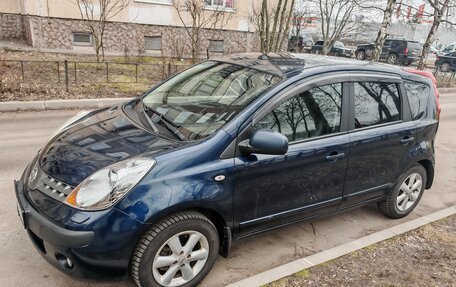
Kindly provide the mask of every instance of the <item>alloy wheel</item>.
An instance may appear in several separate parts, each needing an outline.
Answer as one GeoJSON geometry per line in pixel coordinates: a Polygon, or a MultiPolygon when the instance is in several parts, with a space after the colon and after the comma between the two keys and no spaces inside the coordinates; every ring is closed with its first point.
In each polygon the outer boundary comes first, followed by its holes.
{"type": "Polygon", "coordinates": [[[205,265],[209,255],[209,244],[207,238],[202,234],[196,231],[184,231],[173,236],[162,245],[156,254],[152,266],[152,272],[155,279],[158,283],[164,286],[180,286],[190,281],[199,274],[205,265]]]}
{"type": "Polygon", "coordinates": [[[415,203],[419,197],[422,189],[423,180],[420,174],[416,173],[413,173],[407,177],[401,185],[396,200],[396,206],[399,211],[405,211],[411,208],[415,203]]]}

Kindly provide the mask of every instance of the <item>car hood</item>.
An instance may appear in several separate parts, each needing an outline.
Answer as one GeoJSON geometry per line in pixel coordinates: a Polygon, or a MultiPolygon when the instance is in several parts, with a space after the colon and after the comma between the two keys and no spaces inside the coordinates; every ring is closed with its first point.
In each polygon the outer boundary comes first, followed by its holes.
{"type": "Polygon", "coordinates": [[[125,115],[120,107],[115,107],[90,114],[77,123],[53,138],[42,151],[39,159],[41,168],[45,173],[69,185],[76,186],[89,175],[102,168],[119,161],[136,156],[152,157],[167,150],[181,146],[185,142],[177,142],[146,131],[138,127],[125,115]]]}

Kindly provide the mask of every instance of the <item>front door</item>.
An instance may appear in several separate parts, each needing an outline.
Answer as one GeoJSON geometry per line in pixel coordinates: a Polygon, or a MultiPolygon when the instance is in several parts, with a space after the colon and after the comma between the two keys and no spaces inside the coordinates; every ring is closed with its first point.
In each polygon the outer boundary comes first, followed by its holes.
{"type": "Polygon", "coordinates": [[[239,235],[248,234],[315,215],[325,207],[325,211],[336,209],[341,200],[348,158],[349,137],[346,131],[348,124],[348,117],[342,117],[343,110],[348,109],[348,105],[343,105],[343,84],[339,83],[325,85],[299,92],[278,105],[270,112],[251,127],[252,131],[259,129],[270,129],[281,133],[289,139],[289,151],[284,155],[270,155],[254,154],[247,156],[239,154],[235,159],[235,217],[240,231],[239,235]]]}

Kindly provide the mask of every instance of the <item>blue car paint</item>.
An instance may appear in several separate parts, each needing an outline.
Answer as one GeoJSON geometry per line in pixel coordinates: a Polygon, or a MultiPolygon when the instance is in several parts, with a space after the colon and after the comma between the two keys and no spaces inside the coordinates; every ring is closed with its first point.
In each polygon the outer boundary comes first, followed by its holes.
{"type": "MultiPolygon", "coordinates": [[[[120,201],[111,209],[93,212],[80,211],[55,201],[38,192],[25,192],[28,201],[48,219],[60,227],[77,231],[94,231],[94,237],[90,245],[71,248],[46,243],[47,249],[60,251],[84,267],[66,273],[86,277],[96,277],[105,270],[109,275],[113,269],[125,274],[132,251],[141,234],[162,217],[182,210],[195,209],[217,214],[223,220],[223,224],[231,229],[235,238],[327,214],[355,205],[383,198],[396,180],[410,163],[420,160],[433,160],[434,143],[426,140],[435,136],[437,121],[433,119],[417,123],[409,121],[384,126],[381,135],[377,128],[358,131],[344,131],[340,135],[306,141],[299,144],[306,147],[305,153],[298,145],[291,146],[286,156],[258,155],[245,156],[236,154],[229,148],[235,143],[239,132],[247,127],[256,111],[262,107],[282,91],[296,86],[310,77],[341,71],[348,72],[353,71],[376,72],[379,67],[367,65],[360,67],[338,65],[312,68],[292,72],[278,85],[257,99],[221,129],[206,139],[193,142],[179,142],[151,134],[133,122],[121,108],[106,109],[93,114],[55,137],[42,151],[39,160],[45,172],[75,186],[94,171],[120,160],[134,156],[154,157],[157,162],[153,169],[120,201]],[[413,136],[422,133],[414,145],[405,147],[397,146],[391,155],[386,149],[394,144],[405,135],[413,136]],[[346,154],[346,157],[334,163],[321,161],[321,157],[334,150],[346,154]],[[225,180],[219,183],[213,179],[219,175],[225,175],[225,180]],[[110,148],[96,151],[102,144],[109,144],[110,148]],[[377,173],[382,175],[381,181],[371,177],[377,173]],[[369,186],[381,187],[376,190],[368,190],[369,186]],[[303,171],[300,165],[304,159],[306,164],[303,171]],[[223,158],[224,152],[232,155],[223,158]],[[297,200],[290,203],[290,197],[297,200]],[[397,158],[398,153],[405,156],[397,158]],[[263,190],[272,190],[265,194],[263,190]]],[[[401,74],[396,69],[384,68],[382,73],[401,74]]],[[[53,257],[43,254],[47,260],[56,265],[53,257]]],[[[26,182],[27,169],[21,181],[26,182]]]]}

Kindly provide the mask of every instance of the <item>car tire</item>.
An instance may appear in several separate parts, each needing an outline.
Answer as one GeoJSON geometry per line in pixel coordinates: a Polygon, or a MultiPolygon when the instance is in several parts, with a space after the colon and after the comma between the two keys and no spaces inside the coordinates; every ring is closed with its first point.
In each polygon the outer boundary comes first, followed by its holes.
{"type": "Polygon", "coordinates": [[[389,56],[388,54],[387,61],[390,64],[396,65],[398,62],[398,58],[396,54],[390,54],[389,56]]]}
{"type": "Polygon", "coordinates": [[[361,50],[356,53],[356,58],[359,60],[364,60],[366,59],[366,55],[364,50],[361,50]]]}
{"type": "Polygon", "coordinates": [[[318,55],[320,54],[320,51],[319,50],[315,50],[314,53],[318,55]]]}
{"type": "Polygon", "coordinates": [[[194,286],[201,282],[211,269],[218,255],[220,246],[218,233],[216,228],[212,222],[206,217],[200,213],[193,211],[187,211],[174,214],[163,219],[148,230],[139,241],[133,253],[130,263],[130,273],[137,286],[143,287],[180,286],[187,287],[194,286]]]}
{"type": "Polygon", "coordinates": [[[401,177],[388,196],[386,200],[378,203],[379,209],[387,216],[395,219],[404,217],[410,213],[418,204],[423,194],[425,189],[427,176],[425,168],[421,165],[415,164],[403,175],[401,177]]]}
{"type": "Polygon", "coordinates": [[[443,72],[448,72],[450,69],[450,64],[448,63],[444,63],[440,65],[440,70],[443,72]]]}
{"type": "Polygon", "coordinates": [[[339,57],[341,56],[341,53],[337,51],[337,52],[334,53],[334,56],[339,57]]]}

